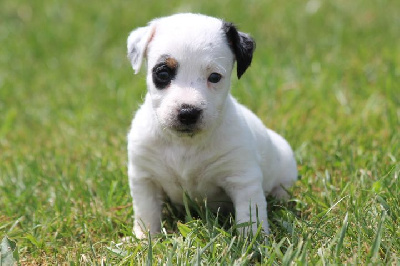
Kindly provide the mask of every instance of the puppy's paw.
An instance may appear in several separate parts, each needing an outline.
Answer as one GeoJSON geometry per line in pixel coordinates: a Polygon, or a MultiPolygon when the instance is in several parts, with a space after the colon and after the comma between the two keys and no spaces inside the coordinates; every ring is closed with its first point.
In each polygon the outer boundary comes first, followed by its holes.
{"type": "Polygon", "coordinates": [[[250,224],[239,229],[239,233],[243,235],[243,236],[247,236],[251,234],[251,235],[255,236],[257,233],[260,226],[261,226],[261,232],[266,235],[269,235],[269,227],[268,222],[261,222],[257,223],[255,222],[250,225],[250,224]]]}
{"type": "Polygon", "coordinates": [[[142,229],[139,225],[135,225],[133,229],[133,232],[136,237],[136,238],[140,239],[144,239],[147,238],[147,231],[142,230],[142,229]]]}

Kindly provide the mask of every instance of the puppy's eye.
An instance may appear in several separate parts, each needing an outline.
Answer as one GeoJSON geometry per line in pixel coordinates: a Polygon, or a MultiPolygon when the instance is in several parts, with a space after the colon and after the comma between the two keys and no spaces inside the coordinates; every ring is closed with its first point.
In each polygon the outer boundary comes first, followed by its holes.
{"type": "Polygon", "coordinates": [[[171,80],[171,76],[169,72],[170,71],[164,70],[160,70],[162,71],[156,72],[156,74],[157,78],[161,81],[165,81],[166,82],[171,80]]]}
{"type": "Polygon", "coordinates": [[[216,73],[212,73],[208,78],[208,81],[212,83],[217,83],[221,80],[222,76],[220,74],[216,73]]]}
{"type": "Polygon", "coordinates": [[[175,77],[176,73],[176,69],[169,68],[166,64],[162,63],[158,65],[156,65],[153,69],[153,74],[152,74],[154,85],[155,83],[156,88],[161,89],[163,89],[167,87],[175,77]]]}

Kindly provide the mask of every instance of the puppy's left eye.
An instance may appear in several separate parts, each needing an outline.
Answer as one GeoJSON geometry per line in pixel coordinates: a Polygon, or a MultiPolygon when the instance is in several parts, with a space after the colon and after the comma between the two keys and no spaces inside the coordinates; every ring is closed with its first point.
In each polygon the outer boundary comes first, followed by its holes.
{"type": "Polygon", "coordinates": [[[221,80],[222,76],[220,74],[216,73],[212,73],[208,78],[208,81],[212,83],[217,83],[221,80]]]}

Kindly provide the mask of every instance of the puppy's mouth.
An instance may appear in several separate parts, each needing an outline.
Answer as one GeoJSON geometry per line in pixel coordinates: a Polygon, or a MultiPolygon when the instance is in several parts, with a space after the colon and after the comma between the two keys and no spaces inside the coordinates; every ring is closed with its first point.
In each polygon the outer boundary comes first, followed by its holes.
{"type": "Polygon", "coordinates": [[[201,130],[196,126],[185,126],[180,125],[173,127],[173,130],[180,135],[185,136],[192,136],[198,133],[201,130]]]}
{"type": "Polygon", "coordinates": [[[193,134],[191,133],[196,132],[192,129],[178,129],[177,131],[181,133],[193,134]]]}

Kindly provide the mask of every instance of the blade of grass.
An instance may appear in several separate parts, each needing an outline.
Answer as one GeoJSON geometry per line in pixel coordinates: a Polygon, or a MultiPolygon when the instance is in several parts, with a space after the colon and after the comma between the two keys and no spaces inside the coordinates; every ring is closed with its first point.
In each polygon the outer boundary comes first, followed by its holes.
{"type": "Polygon", "coordinates": [[[344,238],[345,237],[348,226],[348,213],[346,213],[341,230],[339,235],[339,239],[338,242],[336,246],[335,255],[337,259],[340,257],[340,253],[342,249],[344,238]]]}
{"type": "Polygon", "coordinates": [[[375,237],[372,245],[371,250],[369,254],[370,259],[374,262],[376,262],[378,259],[381,242],[382,238],[383,228],[383,224],[385,220],[386,215],[386,211],[382,211],[381,218],[380,220],[377,228],[375,237]]]}

